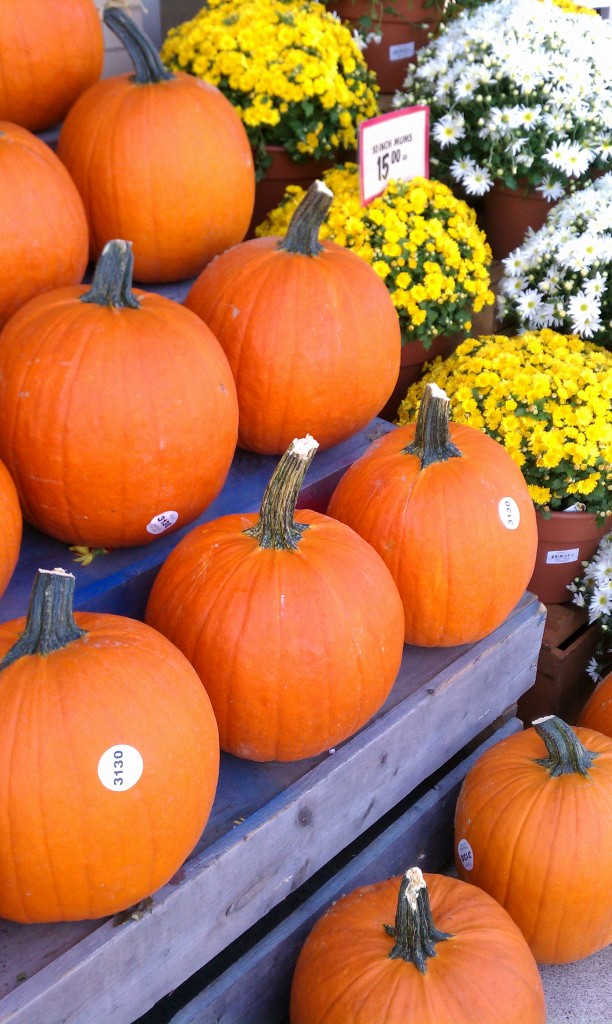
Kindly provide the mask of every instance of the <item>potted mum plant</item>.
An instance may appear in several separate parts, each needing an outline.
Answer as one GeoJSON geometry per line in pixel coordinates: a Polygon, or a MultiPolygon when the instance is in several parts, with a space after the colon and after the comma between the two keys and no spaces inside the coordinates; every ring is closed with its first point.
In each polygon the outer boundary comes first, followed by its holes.
{"type": "Polygon", "coordinates": [[[600,633],[594,655],[587,667],[587,672],[594,683],[599,683],[612,673],[612,531],[602,538],[595,554],[590,561],[583,563],[583,575],[575,578],[568,586],[574,604],[587,610],[589,624],[598,622],[600,633]]]}
{"type": "Polygon", "coordinates": [[[522,244],[504,259],[504,272],[499,283],[498,310],[504,326],[534,331],[545,327],[553,328],[560,333],[574,333],[612,350],[612,173],[607,173],[582,189],[562,199],[549,213],[543,226],[537,232],[529,233],[522,244]]]}
{"type": "Polygon", "coordinates": [[[426,379],[411,386],[399,409],[399,423],[413,420],[426,381],[440,385],[450,398],[453,419],[482,429],[502,444],[521,468],[536,508],[539,538],[536,566],[529,587],[546,603],[564,603],[572,598],[567,588],[581,563],[593,555],[602,536],[610,530],[612,511],[612,352],[574,335],[565,336],[548,329],[509,337],[500,335],[466,339],[447,360],[436,359],[428,368],[426,379]]]}
{"type": "Polygon", "coordinates": [[[253,150],[257,180],[269,182],[257,193],[254,225],[281,199],[287,182],[300,180],[306,187],[344,151],[356,151],[358,122],[378,114],[378,88],[374,74],[368,67],[349,27],[316,0],[208,0],[195,17],[169,30],[161,49],[162,60],[172,70],[184,70],[214,84],[235,106],[245,126],[253,150]]]}
{"type": "MultiPolygon", "coordinates": [[[[361,205],[358,166],[350,162],[324,171],[323,180],[334,196],[327,218],[320,231],[320,237],[330,239],[354,251],[371,265],[387,286],[398,314],[402,338],[402,365],[397,385],[382,414],[393,418],[410,382],[418,378],[423,362],[439,354],[451,352],[471,326],[471,315],[495,300],[490,287],[491,254],[484,235],[477,225],[475,211],[442,183],[422,178],[406,181],[390,181],[385,191],[366,206],[361,205]]],[[[284,235],[294,212],[304,195],[304,189],[290,185],[283,201],[256,230],[257,236],[284,235]]]]}
{"type": "Polygon", "coordinates": [[[555,3],[550,0],[492,0],[443,24],[437,37],[417,54],[416,63],[409,67],[404,88],[394,98],[394,105],[429,104],[431,112],[431,172],[463,189],[470,196],[483,196],[485,225],[495,258],[504,257],[521,242],[528,226],[540,227],[552,203],[608,166],[612,152],[612,128],[609,113],[612,102],[612,80],[609,74],[612,27],[590,9],[555,3]]]}

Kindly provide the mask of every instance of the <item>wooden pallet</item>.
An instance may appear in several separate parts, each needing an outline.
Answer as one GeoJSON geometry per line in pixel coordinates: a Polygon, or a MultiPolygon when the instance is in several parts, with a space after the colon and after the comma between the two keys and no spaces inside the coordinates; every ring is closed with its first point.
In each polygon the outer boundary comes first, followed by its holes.
{"type": "Polygon", "coordinates": [[[595,651],[599,635],[597,623],[589,625],[587,611],[571,604],[550,604],[546,606],[547,617],[534,685],[523,696],[518,703],[519,717],[527,723],[549,714],[555,714],[571,724],[575,723],[582,708],[595,688],[595,684],[588,675],[586,669],[595,651]]]}

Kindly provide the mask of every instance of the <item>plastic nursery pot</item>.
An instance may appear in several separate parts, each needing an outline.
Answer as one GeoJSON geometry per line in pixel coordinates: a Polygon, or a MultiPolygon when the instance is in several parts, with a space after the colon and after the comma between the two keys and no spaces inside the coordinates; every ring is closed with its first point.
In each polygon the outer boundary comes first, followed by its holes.
{"type": "Polygon", "coordinates": [[[572,600],[572,593],[566,588],[582,571],[582,561],[589,561],[595,553],[602,538],[612,527],[609,517],[599,526],[595,513],[554,511],[548,519],[537,511],[538,543],[535,568],[527,589],[533,593],[545,604],[562,604],[572,600]]]}
{"type": "Polygon", "coordinates": [[[545,199],[537,192],[524,189],[510,190],[497,183],[483,196],[483,214],[484,228],[494,259],[502,259],[522,243],[529,227],[535,231],[542,227],[550,210],[555,204],[545,199]]]}

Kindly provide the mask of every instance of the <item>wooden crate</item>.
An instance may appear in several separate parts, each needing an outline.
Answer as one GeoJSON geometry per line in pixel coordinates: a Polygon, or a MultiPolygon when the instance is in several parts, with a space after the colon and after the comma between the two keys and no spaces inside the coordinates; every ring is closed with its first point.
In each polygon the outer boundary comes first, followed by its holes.
{"type": "MultiPolygon", "coordinates": [[[[218,791],[208,823],[190,858],[169,884],[155,894],[151,912],[118,926],[114,919],[26,926],[0,920],[0,1024],[130,1024],[232,945],[397,806],[498,720],[534,682],[544,625],[544,607],[528,593],[498,629],[478,644],[444,649],[406,648],[396,684],[380,712],[358,733],[336,749],[297,763],[250,763],[223,753],[218,791]]],[[[148,547],[112,551],[85,567],[72,562],[68,546],[27,528],[18,567],[0,605],[0,621],[25,613],[35,570],[60,566],[75,571],[75,607],[142,617],[152,581],[166,555],[194,523],[173,534],[160,536],[148,547]]],[[[374,438],[395,428],[377,418],[367,428],[336,448],[316,454],[298,504],[324,509],[337,480],[374,438]]],[[[252,455],[238,451],[222,493],[197,522],[223,514],[257,509],[277,458],[252,455]]],[[[432,790],[429,801],[437,804],[439,794],[432,790]]],[[[420,842],[426,843],[426,832],[417,832],[420,842]]]]}
{"type": "Polygon", "coordinates": [[[571,724],[575,723],[582,708],[596,686],[585,671],[594,654],[598,639],[598,627],[596,623],[589,625],[587,611],[571,604],[550,605],[546,606],[547,615],[535,683],[518,702],[519,717],[526,723],[549,714],[556,714],[571,724]]]}

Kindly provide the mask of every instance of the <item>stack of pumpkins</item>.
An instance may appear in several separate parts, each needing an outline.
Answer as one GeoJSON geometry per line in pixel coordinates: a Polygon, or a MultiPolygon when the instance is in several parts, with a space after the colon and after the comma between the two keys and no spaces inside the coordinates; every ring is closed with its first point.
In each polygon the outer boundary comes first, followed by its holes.
{"type": "MultiPolygon", "coordinates": [[[[283,238],[244,240],[253,205],[254,173],[246,136],[235,111],[212,86],[184,74],[168,75],[149,42],[118,7],[103,15],[133,56],[136,73],[97,81],[102,63],[92,0],[70,0],[52,14],[55,27],[67,12],[69,50],[92,52],[88,76],[46,116],[63,121],[56,155],[30,132],[45,123],[15,124],[21,109],[0,94],[0,195],[10,197],[0,248],[0,453],[6,506],[2,561],[6,584],[17,562],[22,516],[41,531],[70,544],[112,548],[147,544],[201,516],[222,488],[237,444],[255,453],[281,456],[257,514],[226,516],[193,528],[176,544],[153,585],[144,623],[118,616],[73,611],[74,577],[60,569],[37,572],[27,618],[0,626],[0,916],[24,922],[100,917],[125,909],[163,886],[192,850],[208,820],[215,794],[221,749],[250,760],[294,760],[317,755],[352,735],[381,708],[397,676],[405,645],[450,646],[475,642],[496,629],[521,597],[532,572],[536,546],[535,514],[522,475],[503,448],[482,432],[450,424],[447,395],[429,385],[416,422],[379,439],[340,481],[327,513],[296,509],[298,494],[315,450],[337,444],[363,428],[383,406],[396,381],[401,348],[397,316],[385,286],[368,264],[341,246],[317,238],[332,197],[320,182],[312,186],[283,238]],[[132,286],[132,278],[149,283],[195,278],[184,305],[132,286]],[[91,285],[81,284],[89,254],[97,263],[91,285]]],[[[397,970],[409,958],[409,978],[424,976],[424,960],[460,944],[430,928],[422,878],[413,872],[404,887],[395,927],[378,935],[397,970]],[[420,936],[417,961],[407,955],[406,929],[420,936]],[[423,917],[425,930],[406,919],[407,906],[423,917]]],[[[513,947],[528,976],[527,995],[517,997],[513,968],[503,977],[514,1019],[542,1021],[542,997],[529,953],[497,908],[487,965],[513,947]]],[[[293,1022],[391,1020],[386,1011],[301,1009],[296,995],[293,1022]]],[[[600,756],[583,770],[598,779],[612,747],[588,734],[587,748],[600,756]]],[[[494,839],[465,832],[475,864],[494,839]]],[[[434,1022],[477,1020],[472,1004],[460,1019],[454,1005],[434,1022]]],[[[475,1000],[485,966],[475,955],[475,1000]]],[[[11,36],[2,22],[15,0],[0,13],[0,42],[11,36]]],[[[443,924],[459,932],[455,911],[443,924]]],[[[305,990],[335,991],[308,982],[305,990]]]]}

